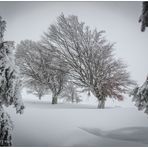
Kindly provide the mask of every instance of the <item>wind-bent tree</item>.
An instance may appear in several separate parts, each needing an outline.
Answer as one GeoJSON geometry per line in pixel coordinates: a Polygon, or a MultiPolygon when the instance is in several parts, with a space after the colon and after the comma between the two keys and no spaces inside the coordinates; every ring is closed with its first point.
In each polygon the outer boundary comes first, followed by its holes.
{"type": "Polygon", "coordinates": [[[65,17],[62,13],[57,19],[57,23],[50,25],[47,32],[43,35],[42,44],[47,47],[55,46],[57,50],[60,55],[68,65],[70,70],[69,75],[75,80],[74,83],[84,88],[88,88],[98,99],[98,108],[104,108],[106,97],[112,97],[121,100],[123,99],[122,94],[128,90],[128,86],[134,83],[129,77],[129,73],[126,70],[126,65],[120,60],[115,58],[113,54],[113,44],[109,43],[103,35],[104,31],[97,31],[96,29],[92,31],[88,26],[86,26],[84,22],[79,22],[78,17],[73,15],[65,17]]]}
{"type": "Polygon", "coordinates": [[[66,81],[66,76],[67,70],[66,66],[62,61],[59,55],[56,54],[54,50],[55,50],[53,46],[49,48],[47,48],[38,43],[32,41],[26,40],[27,41],[22,41],[17,47],[16,58],[17,56],[17,62],[20,67],[21,73],[24,77],[32,81],[36,81],[37,84],[43,85],[47,88],[51,90],[53,96],[52,100],[52,104],[57,104],[57,100],[58,96],[61,92],[66,81]]]}
{"type": "Polygon", "coordinates": [[[140,87],[136,86],[138,87],[135,87],[131,93],[131,94],[133,97],[133,102],[134,100],[136,107],[137,105],[138,110],[144,110],[146,114],[147,113],[148,115],[148,76],[147,78],[143,85],[140,87]]]}
{"type": "Polygon", "coordinates": [[[15,64],[13,52],[14,49],[13,42],[9,41],[4,41],[3,37],[6,26],[6,22],[0,17],[0,146],[11,146],[12,144],[12,131],[13,127],[12,122],[9,115],[5,112],[4,107],[5,106],[7,107],[11,105],[14,105],[17,113],[22,113],[22,111],[24,108],[24,106],[22,102],[20,92],[21,86],[18,73],[18,69],[15,64]]]}

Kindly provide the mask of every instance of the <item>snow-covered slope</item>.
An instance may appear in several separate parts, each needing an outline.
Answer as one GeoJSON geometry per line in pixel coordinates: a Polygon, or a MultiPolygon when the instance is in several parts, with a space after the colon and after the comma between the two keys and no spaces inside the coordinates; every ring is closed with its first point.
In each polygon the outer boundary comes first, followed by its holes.
{"type": "Polygon", "coordinates": [[[26,108],[24,114],[19,116],[11,109],[8,110],[11,115],[14,122],[15,127],[13,133],[13,146],[148,146],[148,117],[144,113],[139,111],[135,108],[119,108],[121,107],[108,108],[101,110],[95,108],[97,107],[93,105],[65,104],[52,105],[46,102],[35,102],[26,102],[26,108]]]}

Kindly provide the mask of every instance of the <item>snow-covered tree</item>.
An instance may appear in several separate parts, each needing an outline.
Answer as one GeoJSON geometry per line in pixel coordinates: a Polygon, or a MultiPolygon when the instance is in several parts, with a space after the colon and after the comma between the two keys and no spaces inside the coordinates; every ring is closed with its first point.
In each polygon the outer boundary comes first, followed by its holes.
{"type": "Polygon", "coordinates": [[[82,101],[80,98],[79,91],[77,89],[79,88],[70,81],[68,82],[67,83],[64,88],[61,94],[61,97],[65,99],[65,101],[74,103],[74,102],[78,103],[82,101]]]}
{"type": "Polygon", "coordinates": [[[7,114],[1,106],[0,109],[0,146],[11,146],[12,144],[12,136],[13,124],[8,113],[7,114]]]}
{"type": "Polygon", "coordinates": [[[36,65],[39,61],[39,52],[38,47],[36,42],[29,40],[24,40],[26,41],[21,41],[20,44],[17,45],[16,54],[15,52],[16,60],[16,64],[19,66],[20,70],[21,77],[23,82],[25,82],[24,84],[26,85],[26,81],[27,81],[29,77],[29,79],[33,78],[36,78],[37,80],[37,77],[39,82],[39,79],[36,74],[37,70],[37,66],[36,65]]]}
{"type": "Polygon", "coordinates": [[[38,82],[39,81],[34,80],[30,79],[32,80],[28,80],[26,84],[28,94],[29,93],[31,93],[35,95],[39,98],[40,101],[41,99],[45,94],[49,93],[49,89],[43,84],[38,82]]]}
{"type": "Polygon", "coordinates": [[[147,113],[148,115],[148,76],[147,78],[143,85],[140,87],[136,86],[138,87],[135,87],[131,93],[132,97],[133,95],[133,100],[135,103],[135,104],[138,108],[138,110],[144,110],[146,114],[147,113]]]}
{"type": "Polygon", "coordinates": [[[58,96],[61,92],[66,81],[66,76],[67,70],[66,66],[63,62],[59,55],[56,54],[54,50],[55,50],[53,46],[49,48],[47,48],[43,46],[38,42],[28,41],[30,40],[24,40],[26,41],[22,41],[17,47],[16,55],[17,59],[17,62],[21,70],[21,74],[27,79],[29,79],[35,81],[36,81],[36,83],[43,85],[50,90],[51,90],[53,96],[52,100],[52,104],[57,104],[57,98],[58,96]]]}
{"type": "Polygon", "coordinates": [[[17,113],[22,113],[24,106],[22,102],[20,93],[21,85],[19,78],[18,71],[18,67],[16,67],[14,59],[14,53],[13,55],[14,50],[14,46],[12,41],[4,41],[3,37],[6,26],[6,22],[2,20],[1,16],[0,19],[0,146],[11,146],[12,142],[11,140],[12,138],[11,131],[12,133],[12,122],[9,116],[4,110],[3,106],[5,106],[7,107],[11,105],[14,105],[15,108],[17,113]]]}
{"type": "Polygon", "coordinates": [[[139,19],[139,22],[141,22],[141,31],[144,32],[146,27],[148,27],[148,3],[146,0],[144,3],[143,1],[142,12],[142,13],[139,19]]]}
{"type": "Polygon", "coordinates": [[[97,97],[98,101],[98,108],[104,108],[106,97],[112,97],[121,100],[123,99],[122,94],[128,90],[128,86],[134,84],[134,81],[130,80],[129,74],[126,70],[126,65],[120,60],[115,58],[113,54],[114,47],[112,43],[109,43],[103,35],[104,31],[97,31],[96,29],[92,31],[88,26],[86,26],[84,22],[79,22],[78,17],[73,15],[66,17],[62,14],[57,18],[57,23],[50,25],[47,32],[43,35],[42,44],[47,47],[55,46],[61,56],[67,64],[69,68],[69,75],[75,80],[74,83],[84,88],[89,90],[97,97]]]}
{"type": "Polygon", "coordinates": [[[54,47],[51,47],[49,51],[49,49],[45,52],[40,52],[41,56],[41,65],[45,65],[43,66],[42,67],[41,74],[44,80],[44,85],[45,83],[50,90],[51,90],[52,94],[52,104],[57,104],[58,98],[58,97],[61,93],[67,81],[67,71],[68,71],[67,67],[61,58],[61,56],[57,54],[54,50],[54,47]]]}

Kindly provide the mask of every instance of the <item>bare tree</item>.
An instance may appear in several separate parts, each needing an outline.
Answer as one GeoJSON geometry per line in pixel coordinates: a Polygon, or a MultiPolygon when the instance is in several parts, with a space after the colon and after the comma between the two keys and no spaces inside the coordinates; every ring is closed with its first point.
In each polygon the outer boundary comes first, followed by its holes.
{"type": "Polygon", "coordinates": [[[57,104],[57,98],[58,96],[61,92],[66,79],[66,72],[67,74],[66,66],[61,60],[60,56],[55,54],[54,49],[54,47],[47,48],[38,43],[32,41],[26,40],[27,41],[23,41],[18,45],[16,55],[17,58],[17,62],[20,67],[22,75],[26,78],[31,80],[36,81],[36,83],[43,85],[47,88],[51,90],[53,96],[52,100],[52,104],[57,104]]]}
{"type": "Polygon", "coordinates": [[[88,26],[86,26],[84,22],[79,22],[77,16],[72,15],[66,18],[62,13],[57,19],[57,23],[50,25],[47,32],[43,35],[42,44],[47,47],[53,45],[51,46],[55,46],[59,53],[62,57],[69,67],[70,71],[69,70],[69,75],[75,80],[74,83],[81,87],[89,89],[98,99],[98,108],[104,108],[106,97],[112,97],[121,100],[123,99],[121,93],[125,93],[128,89],[128,85],[134,84],[134,81],[130,80],[129,74],[126,70],[126,65],[120,60],[115,58],[113,54],[113,45],[107,41],[103,35],[104,31],[99,31],[95,30],[91,31],[88,26]]]}
{"type": "Polygon", "coordinates": [[[26,86],[28,91],[26,92],[31,93],[35,95],[39,98],[40,101],[41,99],[44,95],[49,93],[49,90],[46,85],[43,84],[38,82],[39,81],[34,80],[30,79],[32,80],[28,80],[26,83],[26,86]]]}
{"type": "MultiPolygon", "coordinates": [[[[52,97],[52,104],[57,104],[58,97],[62,91],[67,80],[67,68],[66,66],[62,61],[58,55],[58,57],[54,57],[53,54],[51,58],[50,57],[51,62],[47,62],[49,58],[49,56],[47,56],[47,54],[43,56],[41,56],[45,58],[41,61],[44,63],[48,63],[49,64],[45,64],[41,71],[42,71],[42,76],[45,81],[44,80],[44,84],[46,84],[49,88],[51,91],[53,96],[52,97]]],[[[42,63],[41,65],[43,65],[42,63]]]]}
{"type": "Polygon", "coordinates": [[[77,89],[79,88],[77,86],[72,83],[74,82],[68,81],[63,90],[61,94],[61,97],[65,99],[67,102],[71,102],[74,103],[74,102],[78,103],[82,101],[80,98],[79,91],[77,89]]]}

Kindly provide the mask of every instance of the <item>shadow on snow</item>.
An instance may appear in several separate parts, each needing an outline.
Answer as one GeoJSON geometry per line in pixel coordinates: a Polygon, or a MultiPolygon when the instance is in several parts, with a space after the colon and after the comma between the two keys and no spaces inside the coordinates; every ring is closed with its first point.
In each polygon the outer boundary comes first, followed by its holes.
{"type": "Polygon", "coordinates": [[[148,144],[148,127],[130,127],[124,128],[108,131],[104,131],[97,128],[88,128],[78,127],[82,130],[97,136],[113,139],[117,140],[132,141],[139,142],[144,144],[148,144]]]}

